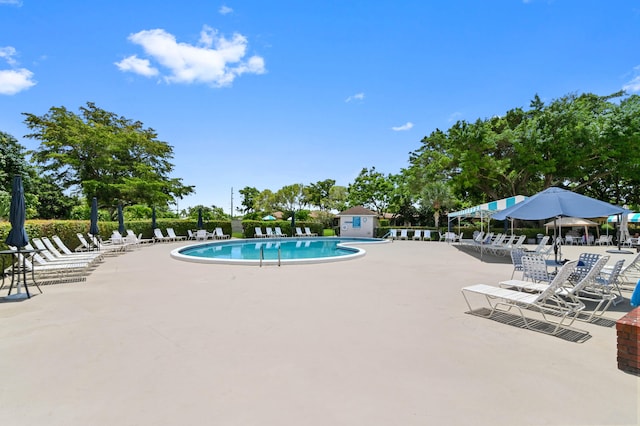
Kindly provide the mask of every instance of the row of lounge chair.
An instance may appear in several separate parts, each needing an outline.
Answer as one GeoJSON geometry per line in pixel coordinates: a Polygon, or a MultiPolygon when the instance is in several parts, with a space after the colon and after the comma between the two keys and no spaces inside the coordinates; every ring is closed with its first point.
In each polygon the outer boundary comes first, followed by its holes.
{"type": "Polygon", "coordinates": [[[607,265],[610,256],[591,253],[581,253],[578,260],[566,262],[558,271],[549,272],[546,258],[544,254],[527,253],[522,250],[518,250],[521,254],[521,278],[517,279],[512,278],[500,282],[496,285],[476,284],[462,288],[462,293],[471,314],[488,317],[503,316],[511,310],[517,312],[520,326],[555,335],[566,330],[572,331],[571,326],[575,320],[590,322],[603,316],[610,306],[618,303],[623,300],[622,291],[632,291],[640,274],[640,254],[628,265],[624,268],[624,260],[619,260],[612,265],[607,265]],[[489,307],[474,308],[472,304],[473,295],[483,297],[489,307]],[[534,318],[524,312],[537,312],[542,319],[534,318]],[[594,305],[591,312],[586,311],[587,303],[594,305]]]}
{"type": "Polygon", "coordinates": [[[232,237],[228,234],[225,234],[221,227],[216,227],[213,232],[209,232],[203,229],[196,230],[195,232],[190,230],[187,231],[188,235],[186,238],[188,240],[206,240],[210,239],[215,240],[229,239],[232,237]]]}
{"type": "MultiPolygon", "coordinates": [[[[473,239],[467,240],[459,240],[459,242],[478,250],[498,256],[506,256],[514,251],[522,248],[526,239],[525,235],[518,236],[514,235],[507,236],[506,234],[500,233],[495,235],[492,233],[484,234],[484,232],[479,232],[473,239]]],[[[549,236],[543,237],[538,245],[532,252],[547,255],[553,250],[553,246],[547,246],[549,236]]]]}
{"type": "Polygon", "coordinates": [[[431,241],[431,232],[433,232],[429,230],[413,229],[415,230],[403,229],[398,230],[396,229],[390,229],[388,233],[383,237],[387,238],[387,237],[393,240],[406,240],[427,241],[431,241]],[[413,235],[409,236],[409,231],[411,231],[413,235]]]}
{"type": "MultiPolygon", "coordinates": [[[[261,227],[255,227],[254,238],[285,238],[289,236],[283,233],[280,227],[276,227],[273,229],[270,227],[266,227],[264,234],[261,227]]],[[[305,227],[304,233],[300,227],[296,227],[295,237],[315,237],[319,235],[311,231],[310,227],[305,227]]]]}

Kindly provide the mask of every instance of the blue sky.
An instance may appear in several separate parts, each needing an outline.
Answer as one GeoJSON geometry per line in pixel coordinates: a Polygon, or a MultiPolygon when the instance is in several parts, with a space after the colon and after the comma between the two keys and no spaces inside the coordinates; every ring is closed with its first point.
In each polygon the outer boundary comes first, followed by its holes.
{"type": "Polygon", "coordinates": [[[179,209],[198,204],[215,205],[229,212],[233,187],[235,207],[240,204],[239,189],[248,186],[275,191],[286,185],[335,179],[338,185],[348,186],[364,167],[395,174],[408,165],[409,153],[420,147],[420,140],[437,128],[448,129],[457,119],[472,121],[501,114],[514,107],[527,107],[536,93],[546,102],[572,92],[605,95],[624,89],[629,93],[640,92],[640,3],[636,1],[545,0],[477,1],[291,0],[201,1],[189,0],[156,2],[111,0],[107,2],[27,0],[0,0],[0,130],[13,135],[28,149],[35,149],[39,142],[22,137],[28,133],[22,112],[44,115],[52,106],[63,106],[76,113],[87,102],[130,119],[142,121],[174,148],[174,176],[196,187],[196,194],[179,201],[179,209]]]}

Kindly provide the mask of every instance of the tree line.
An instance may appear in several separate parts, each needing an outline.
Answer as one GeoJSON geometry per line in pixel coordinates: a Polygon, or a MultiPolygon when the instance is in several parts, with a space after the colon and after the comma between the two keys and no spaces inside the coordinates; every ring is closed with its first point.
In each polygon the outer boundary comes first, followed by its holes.
{"type": "MultiPolygon", "coordinates": [[[[550,186],[559,186],[606,201],[635,208],[640,204],[640,193],[636,192],[640,178],[640,96],[620,92],[605,96],[590,94],[569,94],[545,104],[536,94],[527,108],[514,108],[501,115],[469,122],[461,119],[445,131],[436,129],[422,139],[418,148],[409,154],[409,166],[394,174],[383,175],[374,167],[364,168],[349,186],[338,186],[333,178],[307,184],[295,183],[276,190],[247,187],[240,190],[242,201],[236,212],[251,218],[278,210],[305,214],[312,208],[329,217],[330,213],[360,204],[382,215],[386,214],[412,223],[438,226],[441,215],[448,211],[519,194],[531,195],[550,186]]],[[[184,184],[180,178],[171,178],[173,151],[171,145],[158,139],[156,132],[140,123],[104,110],[89,102],[76,114],[63,107],[53,107],[43,116],[24,113],[26,126],[32,131],[26,137],[38,140],[41,146],[27,153],[13,136],[0,132],[0,215],[6,217],[12,175],[23,175],[29,217],[48,218],[78,218],[88,214],[88,203],[95,195],[108,216],[114,214],[119,203],[125,205],[125,213],[130,219],[150,217],[152,205],[160,217],[195,216],[200,209],[208,219],[221,219],[227,215],[217,206],[193,206],[180,212],[172,210],[178,199],[195,192],[195,186],[184,184]]]]}

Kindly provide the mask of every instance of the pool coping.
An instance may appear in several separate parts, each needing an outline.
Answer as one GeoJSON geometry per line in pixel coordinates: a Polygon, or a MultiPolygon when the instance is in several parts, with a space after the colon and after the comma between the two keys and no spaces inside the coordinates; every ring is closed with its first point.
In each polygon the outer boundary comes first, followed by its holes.
{"type": "Polygon", "coordinates": [[[215,264],[247,265],[252,266],[292,264],[314,264],[344,261],[350,260],[364,256],[367,250],[357,247],[352,247],[353,245],[368,244],[377,244],[388,243],[391,241],[384,239],[379,239],[351,237],[346,237],[351,241],[340,242],[336,246],[355,251],[354,253],[345,255],[317,258],[287,259],[245,259],[209,258],[185,255],[179,252],[187,248],[192,248],[198,245],[225,245],[230,243],[245,242],[252,242],[305,241],[326,240],[333,239],[340,240],[340,237],[277,237],[273,238],[255,238],[216,240],[198,243],[180,247],[173,250],[170,253],[171,258],[181,261],[196,263],[215,264]]]}

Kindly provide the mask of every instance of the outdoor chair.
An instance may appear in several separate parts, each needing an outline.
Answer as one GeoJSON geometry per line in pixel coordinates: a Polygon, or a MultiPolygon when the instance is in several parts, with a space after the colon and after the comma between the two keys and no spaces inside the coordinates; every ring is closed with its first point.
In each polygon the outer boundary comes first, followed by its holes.
{"type": "Polygon", "coordinates": [[[420,229],[416,229],[415,231],[414,229],[414,233],[412,237],[413,240],[418,240],[418,241],[422,240],[422,232],[420,229]]]}
{"type": "Polygon", "coordinates": [[[527,292],[483,284],[478,284],[462,288],[462,293],[471,314],[491,318],[497,313],[502,314],[507,313],[513,309],[519,313],[523,327],[530,328],[553,335],[557,334],[564,328],[570,327],[577,317],[578,313],[584,309],[584,304],[572,301],[559,296],[558,291],[567,280],[568,276],[572,273],[578,261],[572,261],[566,263],[555,276],[553,281],[541,292],[527,292]],[[534,327],[539,321],[524,315],[526,310],[532,311],[541,314],[544,321],[553,327],[550,328],[534,327]],[[488,309],[473,309],[470,299],[472,294],[482,296],[488,305],[488,309]]]}
{"type": "Polygon", "coordinates": [[[163,242],[167,242],[172,240],[170,237],[166,236],[163,235],[161,230],[159,229],[161,228],[154,228],[153,233],[154,231],[154,239],[157,243],[157,241],[163,242]]]}
{"type": "MultiPolygon", "coordinates": [[[[217,239],[229,239],[231,236],[227,234],[224,234],[224,233],[221,227],[216,227],[214,231],[214,238],[217,239]]],[[[278,229],[280,228],[275,228],[278,229]]]]}
{"type": "Polygon", "coordinates": [[[176,235],[174,229],[172,228],[166,228],[167,235],[171,240],[175,241],[186,240],[187,238],[187,236],[180,236],[176,235]]]}

